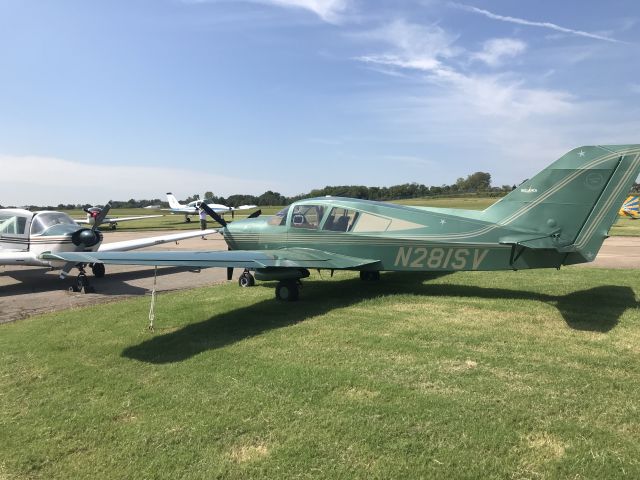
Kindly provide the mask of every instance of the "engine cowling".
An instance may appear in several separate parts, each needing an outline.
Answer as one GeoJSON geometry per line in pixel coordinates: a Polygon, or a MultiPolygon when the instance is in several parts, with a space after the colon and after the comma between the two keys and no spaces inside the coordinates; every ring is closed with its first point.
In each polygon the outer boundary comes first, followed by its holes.
{"type": "Polygon", "coordinates": [[[74,245],[87,248],[94,246],[102,241],[103,237],[101,233],[97,230],[89,229],[80,229],[72,234],[71,238],[74,245]]]}

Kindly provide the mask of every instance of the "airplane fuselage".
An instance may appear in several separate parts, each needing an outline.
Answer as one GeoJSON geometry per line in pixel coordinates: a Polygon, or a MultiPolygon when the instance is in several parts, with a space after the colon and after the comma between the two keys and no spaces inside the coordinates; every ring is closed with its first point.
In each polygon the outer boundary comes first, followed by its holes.
{"type": "Polygon", "coordinates": [[[591,260],[568,252],[559,252],[557,248],[561,237],[547,239],[548,248],[539,248],[535,251],[518,247],[510,237],[527,235],[529,239],[541,235],[537,232],[527,232],[483,220],[483,212],[473,212],[450,209],[429,209],[404,206],[386,203],[337,198],[319,198],[297,203],[276,217],[251,219],[229,224],[222,234],[231,250],[276,250],[284,248],[313,249],[340,255],[379,260],[374,269],[386,271],[451,271],[504,270],[559,267],[563,264],[585,262],[591,260]],[[346,225],[336,225],[338,216],[346,218],[346,225]],[[307,223],[304,212],[310,212],[314,222],[307,223]]]}
{"type": "Polygon", "coordinates": [[[58,268],[65,263],[39,259],[39,255],[44,252],[62,252],[95,251],[99,248],[103,238],[101,233],[96,231],[96,241],[90,246],[74,243],[74,235],[81,231],[91,232],[90,230],[79,226],[66,213],[46,211],[42,212],[34,212],[18,209],[2,209],[0,213],[0,265],[18,265],[51,267],[58,268]]]}

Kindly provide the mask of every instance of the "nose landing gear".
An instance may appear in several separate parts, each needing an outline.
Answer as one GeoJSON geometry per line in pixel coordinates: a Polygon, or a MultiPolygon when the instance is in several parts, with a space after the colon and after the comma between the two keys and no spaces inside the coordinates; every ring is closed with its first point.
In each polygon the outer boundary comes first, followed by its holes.
{"type": "Polygon", "coordinates": [[[89,281],[85,272],[84,265],[78,265],[79,273],[75,280],[75,284],[68,288],[70,292],[91,293],[95,293],[95,289],[91,286],[89,281]]]}

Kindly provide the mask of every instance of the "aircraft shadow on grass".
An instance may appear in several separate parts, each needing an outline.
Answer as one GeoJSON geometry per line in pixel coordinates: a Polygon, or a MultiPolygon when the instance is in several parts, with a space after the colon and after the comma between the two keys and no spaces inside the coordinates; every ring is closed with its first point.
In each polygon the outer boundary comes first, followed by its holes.
{"type": "MultiPolygon", "coordinates": [[[[147,340],[137,345],[126,348],[122,353],[123,357],[156,364],[172,363],[185,360],[204,351],[219,348],[274,329],[286,327],[333,310],[350,306],[370,298],[400,294],[428,296],[479,298],[510,300],[531,300],[555,305],[570,328],[585,331],[608,332],[617,325],[620,317],[626,310],[637,306],[634,290],[625,286],[602,286],[558,296],[525,291],[450,284],[435,284],[423,283],[425,275],[387,274],[378,283],[364,283],[358,279],[335,282],[310,281],[305,283],[305,300],[295,303],[277,302],[271,298],[246,307],[216,315],[204,321],[186,326],[176,331],[147,340]]],[[[430,275],[431,279],[442,275],[430,275]]],[[[435,316],[431,321],[438,322],[435,316]]],[[[270,284],[262,284],[269,288],[270,284]]]]}
{"type": "MultiPolygon", "coordinates": [[[[2,274],[20,282],[0,287],[0,298],[4,297],[63,290],[72,284],[68,281],[60,280],[57,274],[50,274],[48,268],[34,268],[30,269],[18,269],[2,272],[2,274]]],[[[96,293],[109,296],[128,295],[144,295],[149,289],[128,284],[126,282],[150,277],[149,268],[138,270],[108,273],[104,278],[91,278],[92,283],[96,288],[96,293]]],[[[164,267],[158,269],[157,274],[159,278],[165,275],[191,271],[190,267],[164,267]]]]}

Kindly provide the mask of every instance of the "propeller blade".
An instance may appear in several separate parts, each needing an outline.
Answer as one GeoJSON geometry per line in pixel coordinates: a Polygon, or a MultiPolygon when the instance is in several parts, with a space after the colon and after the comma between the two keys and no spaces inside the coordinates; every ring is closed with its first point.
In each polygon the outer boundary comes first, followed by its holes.
{"type": "Polygon", "coordinates": [[[234,268],[232,267],[227,267],[227,280],[231,280],[233,275],[234,268]]]}
{"type": "Polygon", "coordinates": [[[216,212],[212,209],[204,202],[203,201],[200,205],[201,210],[202,209],[217,222],[223,227],[227,227],[227,222],[216,212]]]}
{"type": "Polygon", "coordinates": [[[92,228],[94,230],[98,228],[102,223],[106,217],[111,207],[110,203],[107,203],[104,207],[95,218],[94,224],[92,228]]]}
{"type": "Polygon", "coordinates": [[[247,216],[249,217],[247,218],[256,218],[260,216],[261,214],[262,213],[260,209],[247,216]]]}
{"type": "Polygon", "coordinates": [[[87,214],[91,215],[91,213],[92,213],[90,209],[85,207],[84,209],[83,207],[83,212],[84,210],[87,214]]]}

